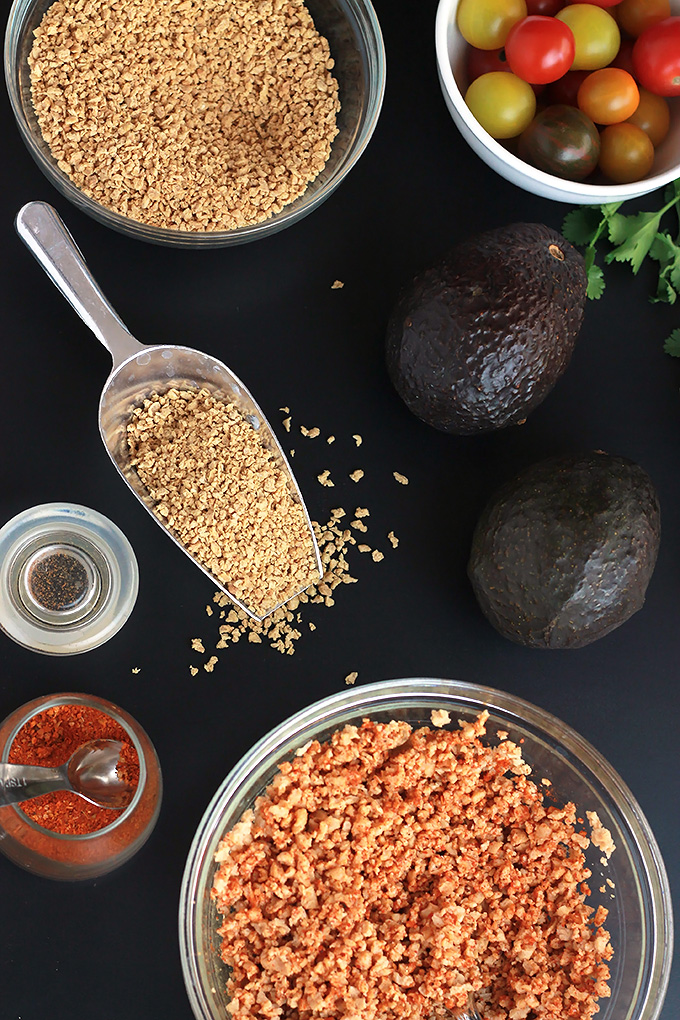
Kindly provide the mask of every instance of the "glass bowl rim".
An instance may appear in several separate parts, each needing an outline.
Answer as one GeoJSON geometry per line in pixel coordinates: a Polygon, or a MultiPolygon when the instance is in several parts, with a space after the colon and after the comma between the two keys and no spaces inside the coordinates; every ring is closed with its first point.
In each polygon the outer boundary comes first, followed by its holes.
{"type": "Polygon", "coordinates": [[[291,204],[267,220],[226,231],[185,231],[173,228],[155,227],[133,219],[108,208],[85,194],[55,165],[42,152],[24,115],[17,87],[19,78],[17,44],[21,27],[38,0],[13,0],[7,19],[4,43],[4,75],[11,108],[20,134],[32,157],[51,184],[79,209],[99,222],[123,234],[152,243],[185,248],[218,248],[254,241],[292,225],[319,207],[343,181],[362,155],[373,135],[383,105],[386,77],[386,53],[381,27],[371,0],[343,0],[356,18],[357,28],[355,35],[364,51],[369,67],[367,78],[366,104],[363,122],[351,145],[349,159],[305,202],[305,193],[299,197],[300,205],[291,204]]]}
{"type": "Polygon", "coordinates": [[[653,936],[653,955],[649,993],[640,1020],[657,1020],[663,1006],[670,978],[674,939],[673,911],[670,885],[659,846],[649,824],[636,799],[619,774],[601,753],[574,729],[549,712],[515,695],[491,687],[459,680],[427,677],[409,677],[375,682],[319,699],[285,719],[267,732],[233,766],[211,799],[200,821],[189,850],[181,882],[178,920],[181,963],[187,993],[196,1018],[207,1020],[210,1015],[203,1007],[205,996],[195,951],[196,911],[199,901],[198,892],[206,867],[213,865],[207,853],[217,823],[229,803],[243,787],[247,787],[252,771],[266,760],[273,764],[282,746],[298,732],[311,725],[321,728],[342,713],[380,710],[381,706],[396,708],[397,702],[415,699],[424,707],[429,700],[433,707],[445,707],[447,698],[475,709],[498,710],[528,726],[537,727],[571,753],[605,789],[617,808],[644,863],[643,883],[647,888],[651,902],[650,926],[653,936]]]}

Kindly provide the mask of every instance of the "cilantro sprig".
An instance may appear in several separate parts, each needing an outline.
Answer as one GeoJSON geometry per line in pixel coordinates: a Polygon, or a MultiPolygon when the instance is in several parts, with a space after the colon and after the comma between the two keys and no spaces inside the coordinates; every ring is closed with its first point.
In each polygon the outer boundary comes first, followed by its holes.
{"type": "MultiPolygon", "coordinates": [[[[680,178],[664,189],[662,206],[659,210],[626,214],[619,212],[622,202],[580,207],[569,212],[563,221],[562,232],[565,238],[575,245],[584,249],[584,258],[587,276],[587,297],[599,300],[605,289],[605,279],[602,266],[597,262],[598,251],[597,244],[605,237],[611,248],[603,257],[606,264],[616,261],[629,264],[635,276],[648,256],[659,265],[656,292],[650,297],[650,301],[674,304],[680,293],[680,178]],[[661,226],[662,220],[673,208],[676,214],[677,232],[673,235],[661,226]]],[[[675,329],[665,341],[664,350],[669,354],[680,357],[680,329],[675,329]]]]}

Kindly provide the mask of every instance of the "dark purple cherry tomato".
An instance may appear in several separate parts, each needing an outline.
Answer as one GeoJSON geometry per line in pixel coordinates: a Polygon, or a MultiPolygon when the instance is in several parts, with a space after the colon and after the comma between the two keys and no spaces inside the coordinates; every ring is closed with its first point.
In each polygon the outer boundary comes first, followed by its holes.
{"type": "Polygon", "coordinates": [[[565,105],[550,106],[537,115],[520,136],[518,150],[520,158],[543,171],[567,180],[582,181],[596,168],[600,152],[600,136],[593,122],[581,111],[574,107],[565,105]]]}

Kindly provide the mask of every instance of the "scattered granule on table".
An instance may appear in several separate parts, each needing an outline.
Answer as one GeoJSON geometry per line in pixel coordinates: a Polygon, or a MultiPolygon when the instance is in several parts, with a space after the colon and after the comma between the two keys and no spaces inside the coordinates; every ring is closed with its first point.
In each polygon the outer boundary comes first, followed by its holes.
{"type": "Polygon", "coordinates": [[[335,290],[337,289],[341,289],[344,287],[344,283],[341,281],[336,279],[331,286],[331,289],[335,290]]]}
{"type": "Polygon", "coordinates": [[[393,472],[393,476],[398,483],[404,485],[408,485],[409,481],[406,476],[398,472],[393,472]]]}
{"type": "Polygon", "coordinates": [[[352,438],[354,439],[357,447],[361,446],[363,441],[362,436],[358,434],[353,434],[352,438]]]}
{"type": "Polygon", "coordinates": [[[317,438],[320,434],[320,430],[317,426],[310,429],[300,425],[300,431],[302,435],[308,438],[317,438]]]}
{"type": "Polygon", "coordinates": [[[591,842],[601,850],[602,850],[608,860],[616,848],[611,833],[607,828],[603,826],[596,811],[586,811],[586,817],[591,828],[591,842]]]}
{"type": "Polygon", "coordinates": [[[287,417],[282,420],[282,424],[286,432],[290,432],[291,424],[291,417],[287,417]]]}
{"type": "Polygon", "coordinates": [[[367,544],[361,544],[357,545],[357,550],[361,553],[369,553],[372,551],[370,546],[367,544]]]}
{"type": "Polygon", "coordinates": [[[334,485],[333,481],[330,478],[330,471],[331,470],[327,469],[317,476],[317,480],[318,480],[320,484],[326,487],[333,487],[334,485]]]}
{"type": "Polygon", "coordinates": [[[303,0],[204,0],[199,4],[161,0],[58,0],[49,7],[35,32],[29,58],[32,100],[42,135],[59,167],[82,192],[115,212],[152,226],[190,231],[230,230],[264,221],[301,195],[326,165],[337,130],[338,86],[327,41],[319,35],[303,0]]]}
{"type": "Polygon", "coordinates": [[[360,481],[364,476],[364,470],[358,469],[349,474],[349,478],[356,483],[360,481]]]}
{"type": "Polygon", "coordinates": [[[330,445],[335,442],[335,436],[333,435],[329,435],[326,440],[329,445],[330,445]]]}
{"type": "Polygon", "coordinates": [[[203,667],[206,672],[213,672],[215,666],[219,660],[217,656],[213,655],[205,662],[203,667]]]}
{"type": "Polygon", "coordinates": [[[355,518],[364,518],[370,516],[370,512],[367,508],[357,507],[355,510],[355,518]]]}
{"type": "Polygon", "coordinates": [[[191,641],[191,649],[200,653],[205,653],[205,648],[201,638],[192,638],[191,641]]]}
{"type": "Polygon", "coordinates": [[[351,527],[365,534],[368,530],[367,526],[360,520],[354,520],[350,522],[350,527],[351,527]]]}
{"type": "Polygon", "coordinates": [[[516,743],[506,740],[488,747],[483,740],[487,711],[474,722],[461,722],[458,729],[411,728],[404,720],[340,728],[324,743],[312,740],[281,765],[270,785],[219,843],[212,894],[220,917],[221,958],[230,969],[226,988],[232,1020],[264,1020],[293,1016],[310,1020],[423,1020],[462,1012],[472,991],[482,1020],[589,1020],[598,1010],[598,998],[609,996],[610,935],[603,927],[608,910],[588,904],[587,836],[578,827],[575,804],[549,805],[516,743]]]}
{"type": "Polygon", "coordinates": [[[384,559],[384,555],[380,550],[374,549],[371,554],[371,556],[374,562],[380,562],[384,559]]]}
{"type": "Polygon", "coordinates": [[[389,541],[392,546],[395,550],[399,544],[399,540],[395,534],[394,531],[390,531],[387,536],[389,541]]]}
{"type": "Polygon", "coordinates": [[[197,675],[199,671],[197,667],[190,665],[189,668],[190,673],[193,677],[197,675]]]}
{"type": "Polygon", "coordinates": [[[180,390],[172,388],[162,395],[155,394],[133,411],[126,428],[131,464],[148,492],[153,511],[187,549],[219,581],[225,584],[232,596],[247,605],[256,615],[264,615],[318,577],[314,547],[303,508],[289,487],[287,477],[254,428],[234,405],[222,402],[206,390],[180,390]]]}
{"type": "Polygon", "coordinates": [[[279,408],[279,411],[287,415],[290,414],[290,408],[286,406],[284,406],[279,408]]]}
{"type": "Polygon", "coordinates": [[[213,611],[212,607],[208,604],[205,608],[206,613],[209,617],[213,615],[213,611]]]}
{"type": "Polygon", "coordinates": [[[354,685],[358,677],[358,671],[353,671],[346,676],[344,681],[346,685],[354,685]]]}
{"type": "Polygon", "coordinates": [[[140,673],[140,668],[138,667],[133,667],[131,670],[132,674],[136,674],[135,675],[140,673]]]}
{"type": "Polygon", "coordinates": [[[430,716],[430,720],[432,725],[437,728],[443,727],[447,725],[451,722],[451,718],[450,714],[447,710],[439,709],[432,709],[430,716]]]}

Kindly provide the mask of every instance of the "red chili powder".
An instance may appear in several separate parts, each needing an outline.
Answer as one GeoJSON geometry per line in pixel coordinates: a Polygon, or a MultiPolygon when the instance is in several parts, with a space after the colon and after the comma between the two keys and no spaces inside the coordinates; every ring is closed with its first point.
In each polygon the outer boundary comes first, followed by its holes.
{"type": "MultiPolygon", "coordinates": [[[[95,739],[113,739],[121,741],[122,748],[116,771],[121,779],[135,788],[139,779],[139,766],[138,755],[125,730],[105,713],[91,707],[74,704],[63,704],[46,709],[31,717],[20,730],[12,744],[8,758],[11,763],[55,767],[64,764],[80,745],[95,739]]],[[[65,835],[83,835],[97,831],[112,823],[123,811],[97,807],[74,793],[65,790],[48,793],[20,803],[20,807],[27,816],[46,829],[65,835]]]]}

